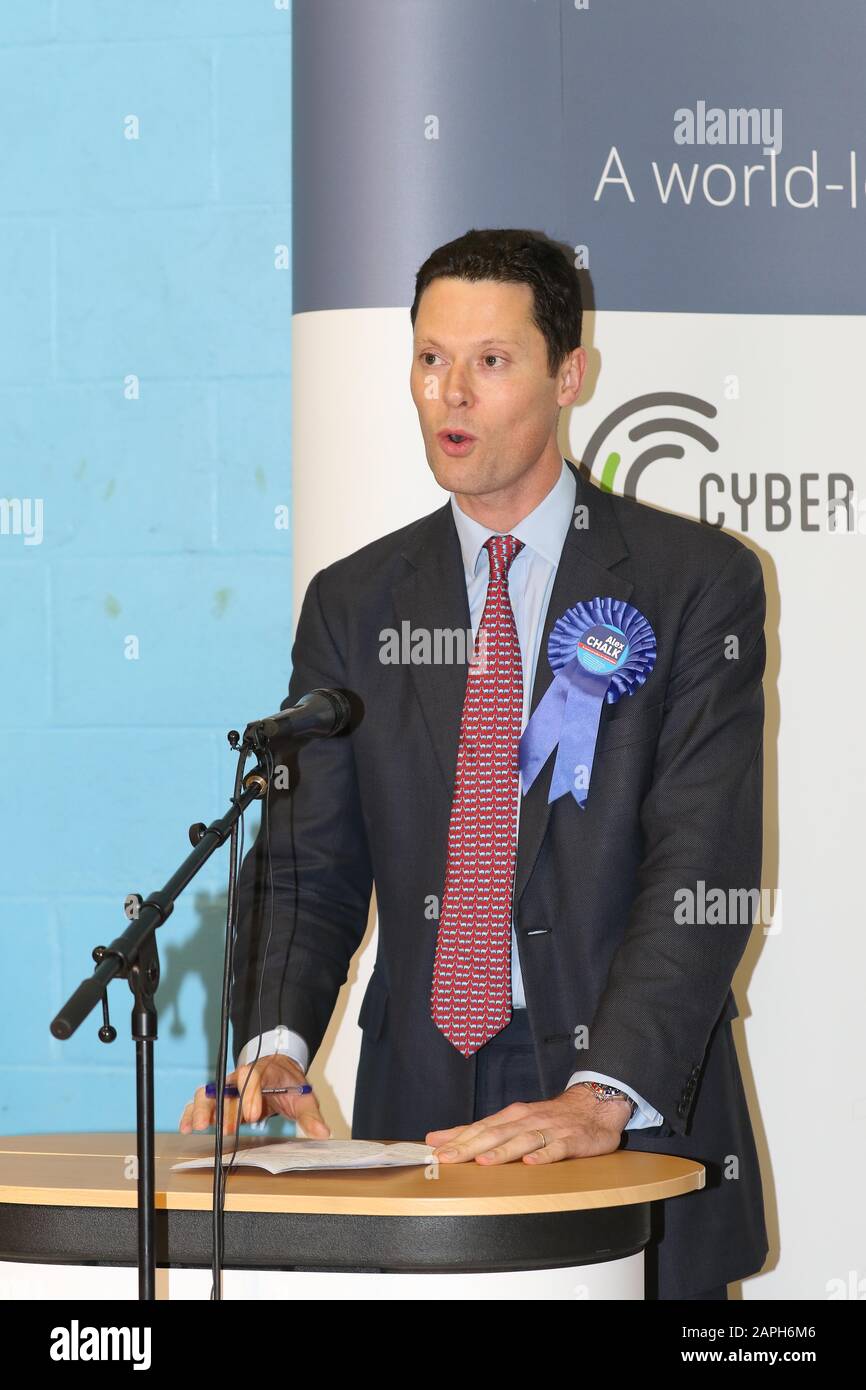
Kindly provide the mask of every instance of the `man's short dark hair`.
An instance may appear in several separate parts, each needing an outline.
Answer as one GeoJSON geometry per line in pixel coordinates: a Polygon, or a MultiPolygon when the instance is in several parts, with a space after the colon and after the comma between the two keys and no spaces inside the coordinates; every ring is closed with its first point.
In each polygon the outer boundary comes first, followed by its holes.
{"type": "Polygon", "coordinates": [[[469,281],[488,280],[528,283],[532,289],[534,302],[532,319],[546,341],[549,375],[554,377],[566,355],[581,345],[582,303],[578,273],[569,248],[543,234],[524,229],[470,229],[460,237],[434,250],[417,272],[414,299],[410,312],[413,330],[422,293],[433,280],[440,277],[455,277],[469,281]]]}

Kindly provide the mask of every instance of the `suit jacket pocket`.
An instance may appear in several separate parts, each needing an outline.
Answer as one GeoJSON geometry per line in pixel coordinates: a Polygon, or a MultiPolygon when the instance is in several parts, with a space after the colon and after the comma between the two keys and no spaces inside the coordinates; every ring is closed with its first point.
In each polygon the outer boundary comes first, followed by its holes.
{"type": "Polygon", "coordinates": [[[664,703],[641,707],[636,713],[613,713],[622,705],[627,706],[630,696],[623,696],[616,705],[603,707],[596,747],[598,752],[643,741],[655,737],[658,733],[661,726],[664,710],[664,703]]]}
{"type": "Polygon", "coordinates": [[[388,998],[388,990],[374,972],[369,981],[358,1015],[358,1025],[368,1037],[375,1039],[379,1037],[383,1029],[388,998]]]}

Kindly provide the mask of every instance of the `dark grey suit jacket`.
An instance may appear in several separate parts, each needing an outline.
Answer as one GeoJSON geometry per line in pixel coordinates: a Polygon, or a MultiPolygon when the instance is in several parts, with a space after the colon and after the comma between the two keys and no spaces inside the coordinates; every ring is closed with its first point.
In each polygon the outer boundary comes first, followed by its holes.
{"type": "MultiPolygon", "coordinates": [[[[677,890],[759,890],[761,865],[763,692],[765,599],[760,561],[740,541],[717,529],[601,491],[568,461],[590,520],[586,529],[569,528],[548,607],[530,706],[534,710],[552,680],[546,642],[555,620],[578,601],[607,595],[633,603],[649,620],[657,637],[656,667],[636,694],[604,705],[586,809],[568,794],[547,805],[553,755],[522,802],[514,890],[514,910],[521,969],[544,1094],[557,1095],[577,1067],[617,1077],[640,1093],[665,1117],[663,1127],[623,1133],[622,1147],[693,1157],[708,1165],[707,1187],[658,1205],[652,1251],[660,1296],[669,1297],[735,1279],[761,1268],[767,1251],[760,1173],[729,1020],[738,1015],[730,984],[752,928],[749,913],[722,924],[677,924],[677,890]],[[575,1051],[575,1027],[588,1024],[589,1048],[575,1051]],[[738,638],[739,656],[726,655],[726,639],[738,638]]],[[[303,1035],[315,1057],[364,930],[374,881],[379,915],[378,953],[358,1019],[363,1032],[353,1115],[353,1137],[423,1140],[427,1131],[472,1121],[477,1058],[460,1055],[431,1021],[430,998],[437,925],[429,904],[442,898],[466,665],[383,665],[380,654],[384,629],[470,629],[470,616],[457,534],[449,504],[317,572],[308,588],[296,630],[287,706],[317,686],[349,691],[354,718],[347,734],[309,742],[291,756],[292,792],[271,792],[270,837],[274,887],[274,925],[263,989],[262,1028],[283,1024],[303,1035]]],[[[232,1016],[236,1053],[258,1031],[257,988],[269,922],[267,861],[262,833],[242,863],[232,1016]]]]}

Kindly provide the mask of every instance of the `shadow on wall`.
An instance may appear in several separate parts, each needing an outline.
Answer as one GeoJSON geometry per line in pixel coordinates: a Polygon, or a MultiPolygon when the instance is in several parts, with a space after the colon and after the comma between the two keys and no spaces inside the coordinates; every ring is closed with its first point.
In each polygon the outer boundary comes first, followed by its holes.
{"type": "MultiPolygon", "coordinates": [[[[202,1077],[201,1085],[215,1076],[220,1030],[220,1013],[225,945],[227,897],[225,892],[198,891],[193,895],[197,927],[184,943],[160,940],[160,957],[161,975],[157,998],[160,1032],[176,1039],[186,1038],[199,1027],[198,1021],[191,1023],[184,1018],[180,1002],[181,991],[191,975],[200,977],[204,999],[204,1010],[201,1026],[206,1037],[207,1077],[202,1077]]],[[[241,1138],[263,1134],[275,1138],[290,1137],[296,1134],[296,1124],[282,1117],[271,1116],[265,1129],[244,1124],[240,1130],[241,1138]]],[[[233,1069],[232,1037],[229,1029],[228,1072],[233,1069]]],[[[214,1126],[198,1133],[214,1133],[214,1126]]]]}

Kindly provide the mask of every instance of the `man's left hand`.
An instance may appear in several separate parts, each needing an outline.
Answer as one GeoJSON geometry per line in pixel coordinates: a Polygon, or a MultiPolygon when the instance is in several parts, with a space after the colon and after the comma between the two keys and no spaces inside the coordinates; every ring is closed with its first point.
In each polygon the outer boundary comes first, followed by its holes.
{"type": "Polygon", "coordinates": [[[425,1141],[437,1146],[433,1157],[444,1162],[462,1162],[473,1159],[482,1164],[506,1163],[519,1159],[527,1163],[553,1162],[567,1158],[592,1156],[614,1152],[619,1146],[622,1132],[631,1115],[631,1106],[627,1101],[618,1099],[599,1101],[587,1086],[577,1085],[551,1099],[535,1103],[516,1102],[493,1114],[469,1125],[426,1132],[425,1141]],[[546,1144],[542,1146],[539,1131],[545,1135],[546,1144]]]}

